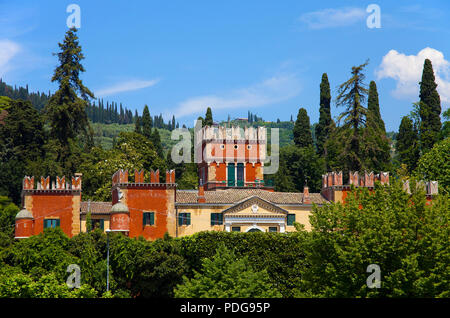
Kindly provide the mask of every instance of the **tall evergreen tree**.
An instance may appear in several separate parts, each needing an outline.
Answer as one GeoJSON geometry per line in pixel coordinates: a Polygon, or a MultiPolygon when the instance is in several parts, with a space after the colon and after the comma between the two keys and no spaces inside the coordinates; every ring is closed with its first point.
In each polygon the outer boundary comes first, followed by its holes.
{"type": "Polygon", "coordinates": [[[419,143],[418,132],[415,128],[412,120],[408,116],[404,116],[399,127],[399,131],[397,137],[396,151],[398,155],[400,162],[406,164],[409,172],[411,172],[416,168],[420,155],[419,143]]]}
{"type": "Polygon", "coordinates": [[[300,108],[298,114],[297,119],[294,126],[293,132],[295,145],[302,148],[305,147],[313,146],[313,142],[309,117],[305,108],[300,108]]]}
{"type": "Polygon", "coordinates": [[[210,107],[208,107],[205,115],[205,121],[204,119],[205,123],[203,123],[207,126],[212,126],[213,124],[213,119],[212,112],[210,107]]]}
{"type": "Polygon", "coordinates": [[[141,117],[137,116],[135,118],[135,132],[138,133],[142,134],[141,124],[140,122],[140,118],[141,117]]]}
{"type": "Polygon", "coordinates": [[[381,117],[379,103],[379,99],[378,95],[377,88],[375,81],[371,81],[369,85],[368,102],[368,116],[367,121],[372,121],[385,133],[386,131],[384,122],[381,117]]]}
{"type": "Polygon", "coordinates": [[[143,110],[142,119],[142,132],[145,137],[150,138],[152,137],[152,119],[150,115],[148,106],[146,105],[145,105],[143,110]]]}
{"type": "Polygon", "coordinates": [[[365,163],[364,164],[366,169],[378,171],[386,171],[390,170],[390,162],[391,158],[389,141],[386,135],[384,122],[381,117],[380,112],[378,94],[375,81],[371,81],[369,87],[368,102],[368,106],[366,118],[366,126],[363,131],[363,142],[361,146],[361,155],[364,159],[365,163]]]}
{"type": "Polygon", "coordinates": [[[440,135],[441,123],[440,117],[441,109],[440,97],[437,91],[437,85],[435,82],[435,78],[431,61],[429,59],[425,59],[423,70],[422,79],[420,83],[420,109],[419,113],[421,118],[420,133],[421,151],[426,152],[433,147],[434,143],[438,141],[440,135]]]}
{"type": "Polygon", "coordinates": [[[320,107],[319,111],[320,113],[319,122],[315,129],[316,139],[317,153],[320,155],[326,155],[325,141],[329,138],[331,126],[333,121],[331,115],[331,110],[330,106],[331,98],[330,87],[327,75],[326,73],[323,73],[321,82],[320,87],[320,107]]]}
{"type": "Polygon", "coordinates": [[[151,136],[151,140],[159,157],[162,159],[166,159],[164,157],[163,147],[162,147],[160,135],[157,128],[154,128],[151,136]]]}
{"type": "Polygon", "coordinates": [[[340,155],[345,166],[343,169],[347,171],[349,170],[358,171],[363,167],[363,162],[360,149],[362,140],[361,128],[364,126],[367,110],[363,105],[366,99],[368,91],[364,83],[365,76],[363,72],[368,63],[367,60],[364,64],[352,67],[351,78],[339,86],[336,101],[336,106],[344,106],[346,109],[339,115],[339,121],[344,118],[344,123],[340,130],[341,134],[336,135],[343,143],[342,151],[340,155]],[[347,130],[351,130],[349,134],[347,130]]]}
{"type": "MultiPolygon", "coordinates": [[[[51,81],[59,83],[59,88],[50,99],[46,107],[45,112],[49,119],[52,135],[58,139],[60,146],[57,157],[57,161],[65,168],[66,158],[71,155],[69,140],[73,139],[80,133],[89,134],[89,123],[86,112],[86,107],[89,102],[89,98],[94,98],[94,94],[85,86],[79,76],[85,70],[81,63],[84,58],[81,47],[78,41],[77,33],[77,28],[71,28],[66,33],[63,43],[58,44],[61,51],[56,54],[60,63],[55,70],[51,81]]],[[[67,173],[73,173],[76,171],[64,171],[67,173]]]]}

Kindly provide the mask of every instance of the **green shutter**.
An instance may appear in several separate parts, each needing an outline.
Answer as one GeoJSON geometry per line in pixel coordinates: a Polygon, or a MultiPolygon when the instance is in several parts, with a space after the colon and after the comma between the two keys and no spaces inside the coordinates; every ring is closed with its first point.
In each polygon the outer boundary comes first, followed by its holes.
{"type": "Polygon", "coordinates": [[[234,163],[229,163],[228,166],[228,186],[235,186],[235,167],[234,163]]]}
{"type": "Polygon", "coordinates": [[[216,215],[218,214],[214,213],[211,213],[211,226],[216,225],[216,215]]]}
{"type": "Polygon", "coordinates": [[[51,224],[48,222],[52,220],[45,219],[44,222],[44,229],[50,227],[49,225],[51,224]]]}
{"type": "Polygon", "coordinates": [[[56,222],[55,227],[60,227],[60,219],[56,219],[56,220],[55,224],[56,222]]]}
{"type": "Polygon", "coordinates": [[[295,220],[295,214],[288,214],[287,217],[287,225],[292,226],[294,224],[295,220]]]}
{"type": "Polygon", "coordinates": [[[182,226],[183,224],[183,214],[185,213],[179,213],[178,220],[179,226],[182,226]]]}
{"type": "Polygon", "coordinates": [[[150,225],[154,225],[155,224],[155,220],[154,216],[155,218],[155,214],[156,213],[152,212],[150,214],[150,225]]]}
{"type": "Polygon", "coordinates": [[[100,226],[101,230],[104,230],[104,219],[100,219],[100,226]]]}
{"type": "Polygon", "coordinates": [[[186,213],[187,218],[187,222],[186,225],[190,225],[191,223],[191,213],[186,213]]]}

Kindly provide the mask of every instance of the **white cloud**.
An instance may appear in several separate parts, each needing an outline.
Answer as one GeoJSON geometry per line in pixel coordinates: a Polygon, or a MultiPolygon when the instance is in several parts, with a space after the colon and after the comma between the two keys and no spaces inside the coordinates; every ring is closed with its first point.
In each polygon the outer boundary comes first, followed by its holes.
{"type": "Polygon", "coordinates": [[[267,79],[262,82],[252,86],[227,93],[222,96],[214,95],[201,96],[190,98],[180,103],[174,113],[177,117],[181,117],[198,113],[203,112],[206,107],[211,107],[217,110],[221,109],[244,108],[269,105],[289,99],[297,95],[300,91],[300,84],[297,78],[293,75],[280,75],[267,79]]]}
{"type": "Polygon", "coordinates": [[[360,21],[364,20],[366,16],[366,12],[364,9],[353,7],[343,8],[337,9],[329,8],[318,11],[310,12],[301,15],[298,21],[305,23],[309,29],[321,29],[348,26],[360,21]]]}
{"type": "Polygon", "coordinates": [[[159,81],[159,79],[155,79],[151,80],[131,80],[122,82],[106,88],[100,89],[95,92],[96,97],[103,97],[125,92],[137,90],[149,87],[156,85],[159,81]]]}
{"type": "Polygon", "coordinates": [[[9,40],[0,40],[0,77],[4,76],[12,67],[11,62],[12,58],[17,55],[17,54],[20,50],[20,46],[14,42],[13,42],[9,40]]]}
{"type": "Polygon", "coordinates": [[[422,75],[424,60],[428,58],[432,63],[438,89],[442,102],[450,102],[450,62],[445,59],[443,53],[435,49],[427,47],[423,49],[416,55],[406,55],[395,50],[390,50],[383,58],[381,64],[376,72],[377,79],[387,78],[391,78],[397,81],[396,89],[393,91],[393,95],[398,98],[408,98],[414,100],[418,100],[419,96],[419,84],[422,75]]]}

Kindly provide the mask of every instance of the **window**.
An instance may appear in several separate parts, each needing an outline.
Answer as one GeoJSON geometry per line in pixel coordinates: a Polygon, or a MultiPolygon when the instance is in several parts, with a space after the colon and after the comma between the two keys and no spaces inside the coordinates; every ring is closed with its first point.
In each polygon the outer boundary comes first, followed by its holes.
{"type": "Polygon", "coordinates": [[[100,230],[104,230],[104,220],[102,219],[91,219],[91,229],[93,230],[97,228],[102,229],[100,230]]]}
{"type": "Polygon", "coordinates": [[[191,213],[179,213],[178,220],[178,222],[180,226],[185,225],[190,225],[191,223],[191,213]]]}
{"type": "Polygon", "coordinates": [[[223,144],[221,145],[220,146],[221,149],[225,149],[225,145],[223,144]]]}
{"type": "Polygon", "coordinates": [[[211,213],[211,225],[222,225],[223,223],[223,214],[221,213],[211,213]]]}
{"type": "Polygon", "coordinates": [[[294,225],[295,219],[295,214],[288,214],[287,217],[287,225],[291,226],[294,225]]]}
{"type": "Polygon", "coordinates": [[[234,149],[238,149],[238,145],[234,145],[234,149]]]}
{"type": "Polygon", "coordinates": [[[251,145],[247,145],[247,149],[250,150],[251,149],[251,145]]]}
{"type": "Polygon", "coordinates": [[[143,215],[143,224],[144,226],[149,225],[155,225],[155,213],[153,212],[144,212],[143,215]]]}
{"type": "Polygon", "coordinates": [[[278,232],[278,228],[276,227],[269,227],[269,232],[278,232]]]}
{"type": "Polygon", "coordinates": [[[45,219],[44,222],[44,229],[47,228],[52,228],[59,227],[60,225],[60,220],[58,219],[45,219]]]}
{"type": "Polygon", "coordinates": [[[241,228],[239,227],[232,227],[232,231],[235,232],[240,232],[241,230],[241,228]]]}

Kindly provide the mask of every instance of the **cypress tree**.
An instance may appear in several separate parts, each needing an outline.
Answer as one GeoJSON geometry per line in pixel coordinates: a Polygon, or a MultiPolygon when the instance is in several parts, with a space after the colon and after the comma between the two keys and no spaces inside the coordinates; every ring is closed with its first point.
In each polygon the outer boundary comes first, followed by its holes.
{"type": "Polygon", "coordinates": [[[165,159],[164,156],[160,135],[157,128],[155,128],[154,127],[153,132],[151,135],[151,140],[159,157],[162,159],[165,159]]]}
{"type": "Polygon", "coordinates": [[[210,107],[208,107],[205,115],[204,125],[208,126],[212,126],[213,124],[213,119],[212,112],[210,107]]]}
{"type": "Polygon", "coordinates": [[[323,73],[321,82],[320,87],[320,113],[319,122],[316,126],[315,131],[316,136],[317,154],[326,156],[325,142],[329,138],[330,132],[330,126],[332,123],[331,110],[330,106],[331,98],[330,87],[327,75],[326,73],[323,73]]]}
{"type": "Polygon", "coordinates": [[[412,120],[408,116],[404,116],[399,127],[399,131],[397,137],[396,151],[398,155],[400,162],[406,164],[409,172],[412,172],[416,167],[420,156],[419,141],[418,132],[415,128],[412,120]]]}
{"type": "Polygon", "coordinates": [[[384,122],[381,117],[379,105],[379,101],[376,83],[372,80],[369,85],[368,102],[368,116],[367,120],[368,122],[372,122],[376,125],[385,133],[385,126],[384,122]]]}
{"type": "Polygon", "coordinates": [[[378,94],[375,81],[371,81],[369,86],[368,103],[366,122],[366,126],[363,132],[363,142],[361,145],[361,154],[365,162],[365,168],[370,170],[381,171],[386,171],[390,170],[390,148],[389,141],[386,135],[385,126],[380,114],[378,94]]]}
{"type": "Polygon", "coordinates": [[[141,123],[140,125],[140,120],[139,116],[136,116],[135,119],[135,132],[138,133],[142,134],[141,123]]]}
{"type": "Polygon", "coordinates": [[[423,70],[422,79],[420,83],[420,108],[419,112],[421,120],[420,127],[420,139],[422,152],[426,152],[433,147],[434,143],[438,141],[440,135],[441,123],[440,118],[441,108],[440,97],[437,91],[437,85],[435,82],[435,78],[431,61],[429,59],[425,59],[423,70]]]}
{"type": "Polygon", "coordinates": [[[297,119],[294,126],[293,132],[295,145],[302,148],[305,147],[312,146],[313,142],[310,124],[310,120],[308,115],[306,109],[300,107],[298,114],[297,119]]]}
{"type": "Polygon", "coordinates": [[[147,105],[145,105],[143,110],[142,119],[142,132],[145,137],[150,138],[152,137],[152,120],[150,116],[149,110],[147,105]]]}

